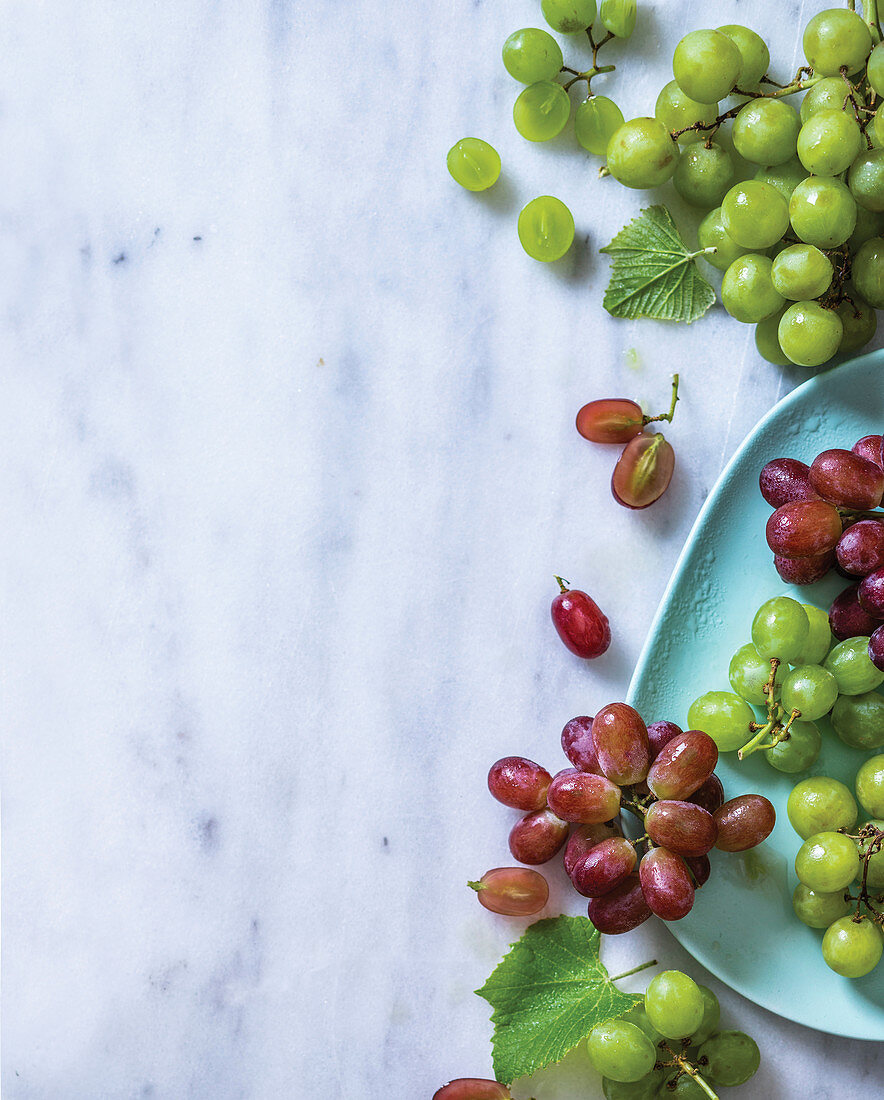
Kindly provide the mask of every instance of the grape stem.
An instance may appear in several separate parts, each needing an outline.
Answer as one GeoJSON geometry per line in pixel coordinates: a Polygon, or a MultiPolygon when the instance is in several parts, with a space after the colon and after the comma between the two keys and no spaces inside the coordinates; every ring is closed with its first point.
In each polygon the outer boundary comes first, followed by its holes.
{"type": "Polygon", "coordinates": [[[882,34],[879,22],[877,0],[863,0],[863,7],[864,19],[870,30],[874,43],[879,43],[882,39],[882,34]]]}
{"type": "Polygon", "coordinates": [[[640,972],[651,967],[658,965],[657,960],[655,959],[648,962],[644,963],[614,977],[609,980],[613,982],[640,972]]]}
{"type": "MultiPolygon", "coordinates": [[[[650,423],[664,420],[670,423],[672,422],[678,398],[679,375],[677,373],[673,375],[671,403],[668,413],[660,414],[656,416],[643,416],[642,423],[643,427],[650,423]]],[[[706,248],[704,252],[709,251],[706,248]]]]}
{"type": "MultiPolygon", "coordinates": [[[[763,81],[776,87],[774,92],[758,92],[742,90],[735,86],[732,93],[752,98],[778,98],[802,91],[816,84],[823,77],[811,75],[813,71],[803,66],[789,84],[782,86],[766,77],[762,78],[763,81]]],[[[675,141],[683,134],[693,131],[708,131],[707,140],[711,139],[723,122],[737,116],[746,104],[739,104],[720,114],[713,122],[698,121],[679,130],[671,132],[671,136],[675,141]]]]}
{"type": "MultiPolygon", "coordinates": [[[[878,908],[881,898],[871,896],[868,891],[867,881],[870,859],[884,847],[884,832],[870,822],[862,826],[857,834],[850,834],[844,829],[838,830],[857,843],[868,842],[862,855],[863,869],[855,913],[852,919],[856,924],[867,918],[861,911],[864,906],[868,909],[872,920],[880,926],[884,928],[884,913],[878,908]]],[[[853,896],[849,894],[849,900],[854,900],[853,896]]]]}
{"type": "Polygon", "coordinates": [[[557,582],[560,588],[560,594],[564,594],[570,591],[569,584],[571,583],[558,576],[554,574],[554,578],[557,582]]]}
{"type": "Polygon", "coordinates": [[[672,1061],[659,1063],[660,1065],[678,1067],[679,1072],[689,1075],[711,1100],[720,1100],[719,1096],[702,1076],[697,1066],[682,1054],[672,1050],[667,1043],[661,1043],[661,1048],[665,1049],[672,1057],[672,1061]]]}

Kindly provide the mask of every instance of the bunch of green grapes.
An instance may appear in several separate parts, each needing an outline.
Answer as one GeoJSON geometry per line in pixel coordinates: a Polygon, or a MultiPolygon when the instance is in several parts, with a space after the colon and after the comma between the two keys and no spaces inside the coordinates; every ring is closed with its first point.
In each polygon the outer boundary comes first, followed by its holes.
{"type": "Polygon", "coordinates": [[[754,1040],[741,1031],[719,1030],[720,1006],[714,992],[681,972],[669,969],[655,977],[641,1000],[622,1016],[604,1022],[593,1029],[586,1042],[592,1066],[603,1075],[603,1092],[606,1100],[656,1100],[663,1097],[707,1098],[711,1092],[698,1084],[697,1077],[715,1086],[741,1085],[753,1076],[760,1064],[760,1051],[754,1040]]]}
{"type": "Polygon", "coordinates": [[[795,859],[795,870],[799,881],[793,893],[793,908],[800,921],[813,928],[826,929],[822,941],[822,956],[829,967],[844,977],[859,978],[876,968],[884,953],[884,761],[884,754],[869,758],[858,770],[855,782],[856,800],[847,785],[822,775],[798,782],[788,798],[787,811],[791,824],[803,841],[795,859]],[[858,812],[857,800],[871,820],[857,828],[858,812]]]}

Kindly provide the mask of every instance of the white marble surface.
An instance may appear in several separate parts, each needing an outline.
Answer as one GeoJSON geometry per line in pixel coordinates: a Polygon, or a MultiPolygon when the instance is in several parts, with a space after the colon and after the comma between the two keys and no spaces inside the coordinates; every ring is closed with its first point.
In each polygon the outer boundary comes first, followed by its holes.
{"type": "MultiPolygon", "coordinates": [[[[472,994],[520,928],[482,911],[463,883],[504,861],[510,814],[487,798],[483,778],[492,759],[517,751],[559,766],[558,732],[566,719],[622,695],[675,557],[716,474],[750,427],[803,373],[771,368],[756,356],[751,331],[716,311],[690,328],[611,321],[600,307],[607,263],[596,250],[648,200],[604,180],[566,138],[538,148],[517,138],[509,116],[515,88],[498,61],[502,38],[520,25],[540,25],[537,2],[424,4],[375,0],[201,0],[56,3],[7,0],[0,23],[0,224],[3,558],[3,1097],[16,1100],[424,1098],[449,1077],[490,1072],[488,1006],[472,994]],[[676,368],[684,383],[673,439],[680,461],[669,496],[646,514],[618,509],[607,492],[612,456],[578,439],[572,416],[585,399],[622,391],[661,407],[676,368]],[[554,572],[593,592],[611,616],[616,642],[594,665],[568,657],[547,622],[554,572]],[[570,259],[550,268],[528,260],[515,241],[515,214],[527,198],[552,191],[573,207],[580,236],[570,259]],[[493,140],[505,160],[502,183],[484,198],[460,192],[443,169],[448,145],[468,132],[493,140]]],[[[874,1048],[788,1025],[714,983],[729,1021],[759,1038],[766,1064],[740,1100],[881,1095],[874,1048]]],[[[606,87],[633,115],[650,109],[678,37],[696,24],[750,21],[770,39],[780,76],[795,70],[799,27],[823,2],[642,3],[642,24],[606,87]]],[[[605,946],[615,970],[654,956],[703,974],[655,923],[605,946]]],[[[600,1095],[598,1079],[583,1063],[515,1092],[545,1100],[600,1095]]],[[[550,912],[581,907],[556,878],[550,912]]]]}

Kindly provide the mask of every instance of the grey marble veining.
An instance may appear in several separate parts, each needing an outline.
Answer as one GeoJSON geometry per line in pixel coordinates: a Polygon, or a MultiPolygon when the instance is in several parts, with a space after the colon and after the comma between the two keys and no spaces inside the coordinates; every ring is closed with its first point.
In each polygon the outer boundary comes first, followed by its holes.
{"type": "MultiPolygon", "coordinates": [[[[488,1008],[472,994],[522,927],[482,911],[463,883],[505,860],[510,815],[485,794],[487,764],[514,751],[558,765],[557,734],[565,720],[622,695],[679,548],[717,473],[753,423],[805,373],[770,367],[756,356],[750,330],[716,310],[690,328],[612,321],[600,308],[607,262],[597,251],[648,199],[596,178],[597,163],[564,139],[529,147],[511,128],[513,84],[498,62],[501,40],[515,27],[540,24],[535,0],[499,5],[199,0],[43,4],[12,0],[0,21],[0,208],[4,611],[0,636],[3,695],[3,1095],[11,1100],[428,1098],[449,1077],[490,1072],[488,1008]],[[682,402],[671,434],[680,463],[668,497],[648,513],[628,514],[607,495],[613,456],[578,439],[572,415],[586,399],[619,391],[664,408],[673,370],[683,372],[682,402]],[[593,666],[569,657],[552,635],[547,616],[554,572],[590,590],[612,617],[615,643],[593,666]],[[527,259],[515,239],[515,216],[525,200],[552,191],[572,206],[579,234],[570,258],[550,268],[527,259]],[[462,193],[443,169],[446,149],[467,132],[493,140],[505,160],[502,182],[485,197],[462,193]]],[[[766,1064],[740,1100],[871,1095],[880,1082],[873,1046],[826,1037],[775,1018],[714,983],[728,1020],[759,1038],[766,1064]]],[[[610,51],[622,69],[605,86],[630,115],[650,111],[679,35],[702,20],[697,4],[645,3],[633,43],[610,51]]],[[[768,36],[781,76],[797,68],[799,26],[821,3],[772,8],[758,0],[724,0],[707,22],[748,21],[768,36]]],[[[655,956],[702,975],[660,925],[605,945],[612,970],[655,956]]],[[[576,1056],[533,1088],[543,1100],[600,1095],[597,1077],[576,1056]]],[[[556,876],[550,911],[581,909],[556,876]]]]}

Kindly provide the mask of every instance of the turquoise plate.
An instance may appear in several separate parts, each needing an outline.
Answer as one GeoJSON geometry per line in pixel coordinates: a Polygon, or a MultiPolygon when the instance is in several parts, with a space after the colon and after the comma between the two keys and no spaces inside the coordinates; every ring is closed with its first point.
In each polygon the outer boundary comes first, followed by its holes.
{"type": "MultiPolygon", "coordinates": [[[[747,438],[720,477],[700,513],[674,571],[632,679],[627,699],[650,721],[667,718],[685,727],[689,703],[706,690],[730,689],[727,672],[731,655],[749,639],[754,610],[769,596],[785,592],[825,608],[848,582],[834,573],[816,585],[795,589],[779,580],[763,535],[770,509],[758,492],[758,475],[766,461],[785,455],[810,463],[817,453],[832,446],[850,448],[859,437],[884,431],[884,351],[878,351],[808,380],[777,404],[747,438]]],[[[772,836],[755,851],[738,855],[712,852],[713,872],[687,919],[668,925],[676,939],[715,976],[756,1003],[788,1019],[832,1034],[884,1040],[884,960],[870,975],[858,980],[843,979],[824,965],[820,948],[822,932],[803,926],[792,913],[791,896],[795,883],[794,858],[801,841],[786,817],[786,799],[795,782],[809,774],[828,774],[852,786],[856,771],[868,754],[844,746],[823,720],[824,745],[819,761],[809,772],[787,777],[755,755],[740,764],[733,753],[722,756],[717,769],[728,798],[751,790],[766,794],[779,815],[772,836]]]]}

